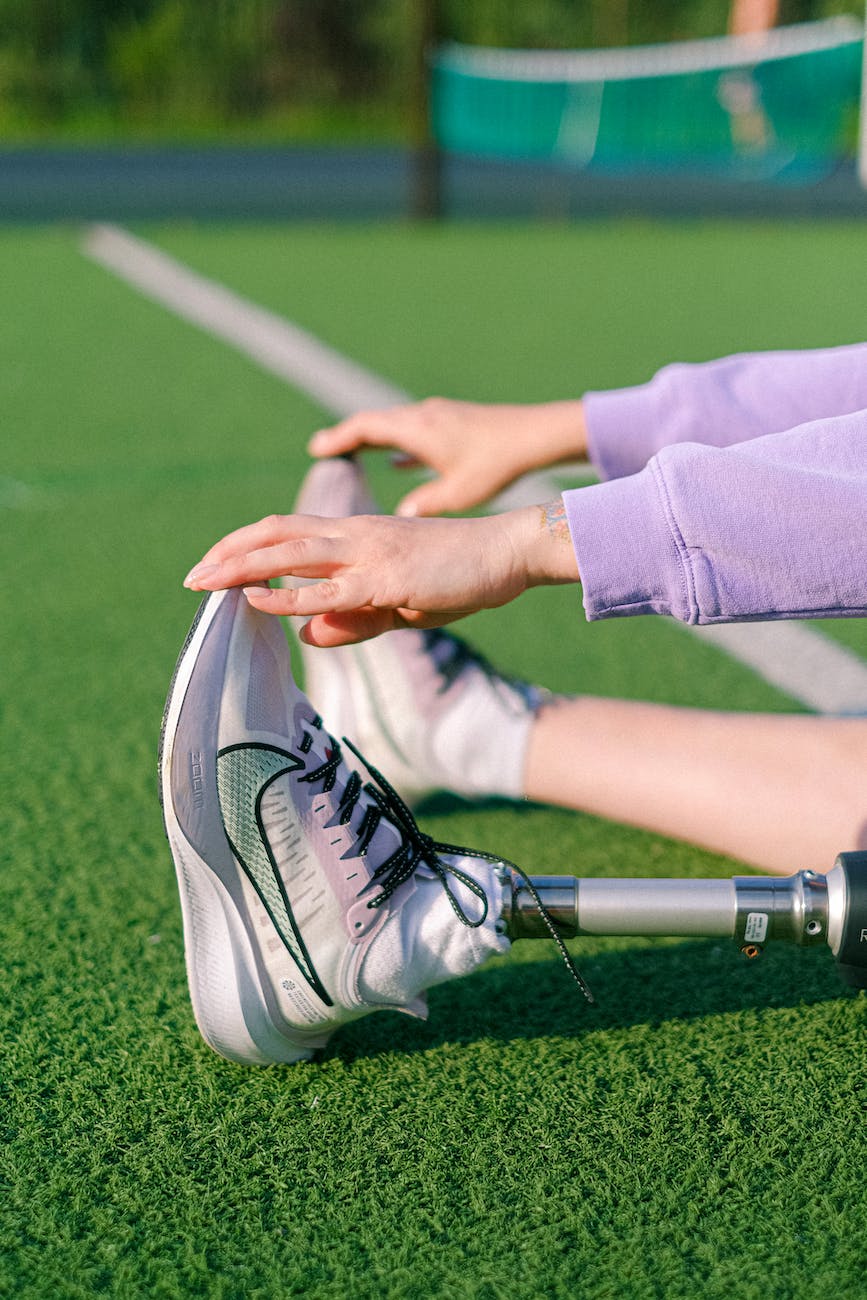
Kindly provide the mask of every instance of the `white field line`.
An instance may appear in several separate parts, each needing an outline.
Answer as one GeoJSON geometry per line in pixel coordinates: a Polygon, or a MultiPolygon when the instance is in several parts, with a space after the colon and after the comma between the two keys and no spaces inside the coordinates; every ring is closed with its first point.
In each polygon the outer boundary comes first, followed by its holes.
{"type": "Polygon", "coordinates": [[[852,651],[829,638],[819,630],[798,622],[765,622],[692,626],[689,630],[750,667],[771,684],[816,712],[828,714],[852,714],[867,713],[867,663],[852,651]]]}
{"type": "MultiPolygon", "coordinates": [[[[158,249],[115,226],[99,225],[89,228],[84,241],[84,253],[154,300],[237,349],[259,365],[307,394],[333,416],[341,418],[361,409],[398,405],[411,400],[410,395],[332,349],[302,329],[190,269],[158,249]]],[[[867,663],[817,630],[794,621],[690,627],[690,631],[742,662],[797,701],[820,713],[867,713],[867,663]]],[[[556,478],[546,473],[527,476],[497,500],[502,508],[546,500],[560,493],[556,478]]]]}

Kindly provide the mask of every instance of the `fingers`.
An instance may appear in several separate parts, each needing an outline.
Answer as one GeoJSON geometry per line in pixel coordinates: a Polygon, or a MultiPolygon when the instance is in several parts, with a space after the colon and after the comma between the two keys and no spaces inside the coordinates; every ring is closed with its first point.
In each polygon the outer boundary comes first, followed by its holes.
{"type": "Polygon", "coordinates": [[[477,490],[463,484],[461,480],[444,476],[422,484],[406,495],[397,506],[395,513],[402,517],[433,516],[449,512],[457,513],[478,504],[482,499],[477,490]]]}
{"type": "Polygon", "coordinates": [[[423,462],[414,455],[404,451],[396,451],[391,454],[390,463],[393,468],[401,470],[418,469],[423,467],[423,462]]]}
{"type": "Polygon", "coordinates": [[[231,557],[245,554],[299,537],[320,531],[327,521],[311,516],[272,514],[252,524],[246,525],[226,535],[207,551],[191,573],[207,565],[219,564],[231,557]]]}
{"type": "Polygon", "coordinates": [[[308,452],[315,457],[343,455],[367,447],[393,446],[403,448],[400,432],[409,407],[396,407],[384,410],[361,412],[351,416],[332,427],[318,431],[313,435],[308,444],[308,452]]]}
{"type": "Polygon", "coordinates": [[[427,615],[408,610],[377,609],[370,607],[346,613],[333,613],[314,616],[300,630],[300,638],[308,645],[324,648],[354,644],[399,628],[430,628],[447,624],[465,616],[461,613],[446,613],[435,615],[427,615]]]}
{"type": "Polygon", "coordinates": [[[213,590],[292,574],[301,577],[324,577],[337,560],[341,540],[334,535],[334,521],[310,516],[278,516],[274,515],[234,531],[215,544],[185,578],[184,585],[195,590],[213,590]]]}
{"type": "Polygon", "coordinates": [[[295,589],[261,587],[244,587],[244,593],[251,605],[266,612],[279,615],[304,618],[317,614],[353,612],[369,608],[370,594],[359,575],[349,574],[339,580],[326,580],[295,589]]]}
{"type": "Polygon", "coordinates": [[[353,644],[378,636],[399,626],[395,610],[366,608],[360,610],[342,613],[319,615],[312,618],[301,628],[299,636],[306,644],[317,647],[330,647],[353,644]]]}
{"type": "Polygon", "coordinates": [[[331,456],[356,452],[366,447],[390,447],[397,450],[392,462],[399,468],[418,468],[423,465],[435,471],[437,478],[409,492],[398,507],[396,514],[406,517],[456,513],[478,504],[491,494],[491,481],[501,476],[502,471],[492,468],[489,452],[473,450],[480,436],[481,407],[440,398],[428,398],[422,402],[376,411],[360,412],[337,424],[314,435],[307,447],[314,456],[331,456]]]}
{"type": "Polygon", "coordinates": [[[498,540],[504,524],[497,522],[493,543],[488,539],[492,526],[487,520],[418,520],[412,523],[382,516],[329,519],[307,516],[273,516],[235,532],[215,545],[185,579],[185,585],[195,590],[218,590],[242,586],[251,605],[265,612],[311,620],[307,636],[327,638],[322,644],[350,644],[394,627],[433,627],[478,608],[502,603],[516,594],[511,551],[498,540]],[[252,587],[288,574],[309,582],[294,588],[252,587]],[[325,615],[332,621],[316,622],[325,615]]]}

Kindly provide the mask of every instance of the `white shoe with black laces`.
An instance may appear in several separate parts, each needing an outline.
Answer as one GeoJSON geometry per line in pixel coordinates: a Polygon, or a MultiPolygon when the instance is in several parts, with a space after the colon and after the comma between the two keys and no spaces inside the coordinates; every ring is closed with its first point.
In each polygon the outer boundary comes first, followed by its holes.
{"type": "Polygon", "coordinates": [[[324,730],[320,717],[293,681],[283,626],[278,619],[253,610],[238,589],[206,595],[179,659],[164,713],[159,771],[164,820],[179,880],[190,991],[197,1021],[205,1040],[227,1059],[254,1064],[307,1060],[337,1026],[378,1009],[395,1008],[424,1016],[423,989],[473,970],[490,955],[509,949],[501,922],[502,890],[497,859],[435,842],[420,831],[405,805],[373,768],[368,781],[347,765],[339,743],[324,730]]]}

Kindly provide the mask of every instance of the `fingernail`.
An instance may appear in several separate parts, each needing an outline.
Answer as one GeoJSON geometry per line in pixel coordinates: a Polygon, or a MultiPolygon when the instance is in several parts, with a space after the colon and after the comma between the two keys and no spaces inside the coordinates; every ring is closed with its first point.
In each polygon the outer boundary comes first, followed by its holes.
{"type": "Polygon", "coordinates": [[[397,507],[395,512],[398,516],[405,517],[416,517],[418,512],[416,505],[410,501],[402,501],[397,507]]]}
{"type": "Polygon", "coordinates": [[[190,587],[215,572],[219,566],[216,564],[201,564],[193,568],[186,577],[183,584],[186,587],[190,587]]]}
{"type": "Polygon", "coordinates": [[[322,432],[318,432],[311,437],[308,443],[308,450],[314,454],[327,449],[328,440],[327,435],[322,432]]]}
{"type": "Polygon", "coordinates": [[[243,588],[244,595],[248,600],[254,596],[259,600],[267,600],[273,597],[274,591],[270,587],[258,585],[243,588]]]}

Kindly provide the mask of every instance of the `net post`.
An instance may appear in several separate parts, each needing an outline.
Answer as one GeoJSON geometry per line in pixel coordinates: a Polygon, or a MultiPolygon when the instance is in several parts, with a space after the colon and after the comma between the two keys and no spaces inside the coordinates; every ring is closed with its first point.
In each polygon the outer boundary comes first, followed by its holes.
{"type": "Polygon", "coordinates": [[[439,0],[414,0],[413,65],[409,108],[412,162],[411,216],[423,220],[439,219],[443,214],[442,195],[442,155],[432,127],[431,100],[431,55],[437,44],[440,33],[440,11],[439,0]]]}
{"type": "Polygon", "coordinates": [[[862,48],[862,81],[859,126],[858,161],[858,174],[862,187],[867,188],[867,9],[865,9],[865,23],[864,38],[862,48]]]}

